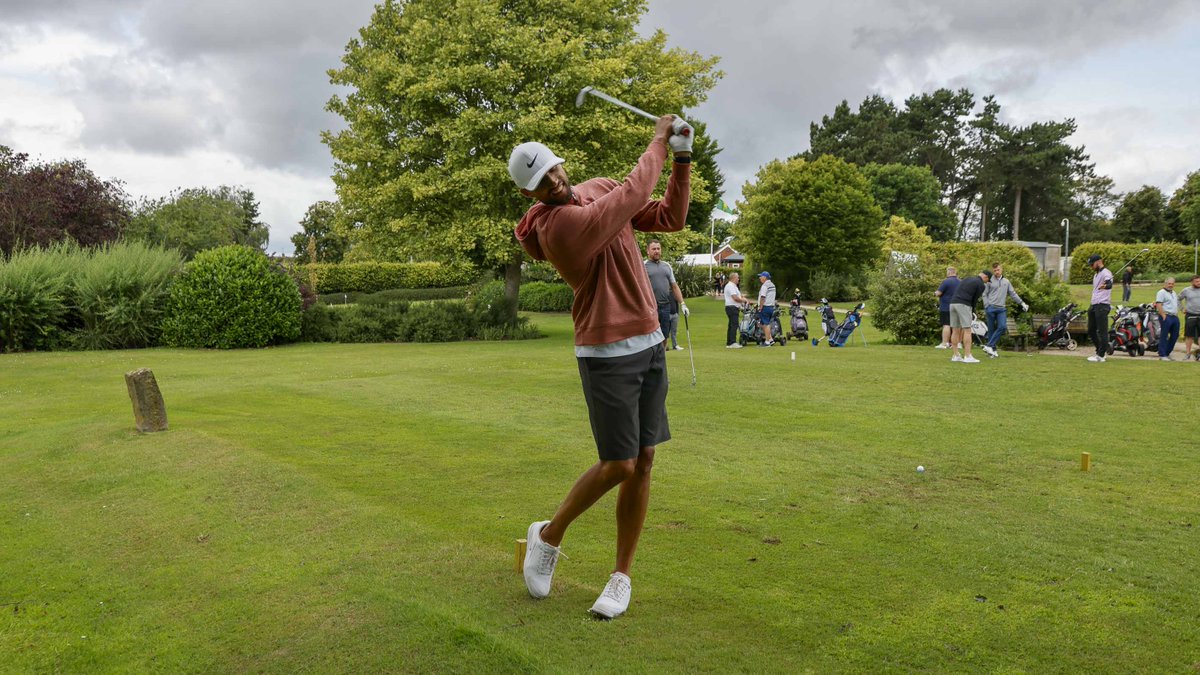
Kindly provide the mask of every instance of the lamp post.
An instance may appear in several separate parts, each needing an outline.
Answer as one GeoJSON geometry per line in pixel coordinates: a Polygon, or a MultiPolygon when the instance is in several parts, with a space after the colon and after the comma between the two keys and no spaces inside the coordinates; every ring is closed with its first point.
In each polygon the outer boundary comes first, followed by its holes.
{"type": "Polygon", "coordinates": [[[708,276],[710,285],[711,285],[713,274],[714,256],[715,218],[710,215],[710,255],[709,274],[708,276]]]}
{"type": "Polygon", "coordinates": [[[1064,257],[1069,257],[1069,218],[1062,218],[1061,224],[1065,229],[1066,233],[1064,257]]]}

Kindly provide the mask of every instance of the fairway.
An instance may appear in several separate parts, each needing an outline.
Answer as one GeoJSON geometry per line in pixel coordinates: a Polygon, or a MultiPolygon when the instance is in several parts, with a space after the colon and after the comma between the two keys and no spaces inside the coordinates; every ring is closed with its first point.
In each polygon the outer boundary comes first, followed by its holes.
{"type": "Polygon", "coordinates": [[[634,569],[630,612],[612,623],[593,620],[586,613],[612,570],[615,527],[611,493],[568,531],[551,597],[532,601],[513,565],[513,543],[535,519],[548,518],[578,474],[595,460],[566,315],[533,315],[547,339],[502,343],[315,345],[229,352],[170,350],[2,355],[0,368],[0,671],[408,671],[489,672],[1188,671],[1200,663],[1196,562],[1200,511],[1194,393],[1200,366],[1163,363],[1151,379],[1131,358],[1099,363],[1010,352],[976,365],[950,364],[946,350],[884,345],[874,330],[842,349],[791,342],[784,348],[725,350],[721,302],[701,297],[689,301],[698,385],[693,389],[687,352],[669,353],[671,440],[657,452],[649,515],[634,569]],[[137,367],[153,368],[169,408],[170,432],[136,435],[122,374],[137,367]],[[1092,452],[1092,471],[1080,472],[1080,452],[1092,452]]]}

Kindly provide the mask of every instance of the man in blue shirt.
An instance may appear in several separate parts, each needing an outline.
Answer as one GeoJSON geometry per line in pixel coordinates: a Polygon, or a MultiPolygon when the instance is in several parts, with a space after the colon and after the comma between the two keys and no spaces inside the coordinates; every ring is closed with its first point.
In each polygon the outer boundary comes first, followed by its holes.
{"type": "Polygon", "coordinates": [[[950,315],[950,302],[961,280],[957,277],[956,267],[947,267],[946,278],[942,281],[935,294],[938,299],[939,313],[942,329],[942,342],[935,348],[946,349],[950,347],[951,330],[950,315]]]}

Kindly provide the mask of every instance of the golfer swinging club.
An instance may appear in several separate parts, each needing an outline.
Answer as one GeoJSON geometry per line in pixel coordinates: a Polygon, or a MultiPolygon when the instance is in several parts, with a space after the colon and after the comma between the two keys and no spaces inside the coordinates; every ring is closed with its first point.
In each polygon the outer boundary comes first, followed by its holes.
{"type": "Polygon", "coordinates": [[[575,292],[572,312],[575,334],[575,353],[599,461],[581,475],[550,520],[533,522],[528,529],[524,576],[530,594],[537,599],[547,597],[565,533],[572,522],[612,488],[620,486],[616,507],[617,537],[615,569],[591,612],[612,619],[627,610],[631,595],[630,570],[647,511],[651,470],[656,446],[670,439],[665,403],[668,387],[664,342],[655,301],[633,231],[668,232],[683,230],[689,202],[692,128],[683,120],[669,114],[657,120],[652,141],[623,183],[597,177],[573,188],[560,158],[541,142],[519,144],[510,155],[509,171],[521,194],[538,201],[515,227],[516,238],[531,258],[550,261],[575,292]],[[649,199],[664,167],[668,145],[675,161],[663,200],[649,199]]]}

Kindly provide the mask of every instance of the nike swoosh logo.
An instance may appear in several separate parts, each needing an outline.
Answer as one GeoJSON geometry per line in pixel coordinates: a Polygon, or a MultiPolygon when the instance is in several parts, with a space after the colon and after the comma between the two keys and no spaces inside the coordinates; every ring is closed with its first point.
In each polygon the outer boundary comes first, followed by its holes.
{"type": "Polygon", "coordinates": [[[531,161],[531,162],[527,164],[527,168],[532,168],[538,156],[536,153],[535,155],[531,161]]]}

